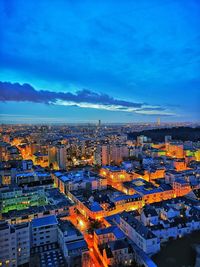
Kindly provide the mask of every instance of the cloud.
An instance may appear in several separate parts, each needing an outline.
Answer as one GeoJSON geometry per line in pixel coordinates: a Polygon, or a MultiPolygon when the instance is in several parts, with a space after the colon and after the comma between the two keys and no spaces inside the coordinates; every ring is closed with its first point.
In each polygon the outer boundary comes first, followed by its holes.
{"type": "Polygon", "coordinates": [[[82,108],[91,108],[95,109],[113,111],[130,112],[134,112],[139,114],[160,115],[174,115],[168,112],[164,107],[156,106],[152,106],[145,103],[137,103],[113,98],[107,94],[99,93],[84,89],[80,90],[75,93],[67,92],[54,92],[46,90],[37,90],[28,84],[24,84],[5,82],[0,82],[0,101],[3,102],[12,101],[21,102],[27,101],[36,103],[40,103],[52,105],[72,106],[76,106],[82,108]]]}
{"type": "Polygon", "coordinates": [[[135,112],[138,114],[146,115],[161,116],[172,116],[176,115],[172,112],[161,111],[153,110],[139,110],[135,112]]]}

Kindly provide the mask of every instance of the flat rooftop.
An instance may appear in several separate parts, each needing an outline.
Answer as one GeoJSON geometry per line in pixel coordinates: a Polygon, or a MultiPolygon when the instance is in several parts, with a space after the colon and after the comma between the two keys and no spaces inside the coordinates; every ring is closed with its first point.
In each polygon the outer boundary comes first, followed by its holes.
{"type": "Polygon", "coordinates": [[[85,240],[79,240],[81,241],[71,242],[66,243],[66,248],[67,246],[68,251],[77,250],[87,250],[88,248],[87,244],[85,240]]]}
{"type": "Polygon", "coordinates": [[[33,219],[31,225],[32,223],[32,227],[35,228],[45,226],[51,225],[55,225],[59,223],[58,222],[57,219],[55,215],[49,215],[51,216],[46,216],[41,218],[33,219]]]}
{"type": "Polygon", "coordinates": [[[124,185],[129,188],[133,188],[136,192],[140,194],[145,195],[156,193],[162,192],[165,190],[163,189],[155,186],[151,183],[144,180],[140,178],[139,178],[129,182],[124,182],[124,185]]]}

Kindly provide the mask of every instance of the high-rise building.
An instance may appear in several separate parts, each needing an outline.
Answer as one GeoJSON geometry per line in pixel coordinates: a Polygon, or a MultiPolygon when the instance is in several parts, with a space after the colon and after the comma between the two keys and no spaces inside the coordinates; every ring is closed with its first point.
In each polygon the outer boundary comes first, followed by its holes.
{"type": "Polygon", "coordinates": [[[94,165],[98,165],[101,166],[102,164],[102,155],[101,154],[102,150],[101,146],[97,146],[95,151],[94,152],[94,165]]]}
{"type": "Polygon", "coordinates": [[[31,223],[31,243],[32,247],[35,247],[48,244],[57,242],[57,225],[58,223],[55,215],[50,215],[45,217],[33,219],[31,223]]]}
{"type": "Polygon", "coordinates": [[[147,142],[148,138],[146,136],[142,135],[138,136],[137,137],[137,143],[140,144],[144,144],[142,143],[147,142]]]}
{"type": "Polygon", "coordinates": [[[103,145],[101,149],[101,164],[104,165],[109,165],[110,163],[110,152],[109,145],[103,145]]]}
{"type": "Polygon", "coordinates": [[[20,266],[29,262],[30,254],[30,230],[29,223],[21,223],[23,224],[18,224],[14,226],[16,238],[17,256],[17,265],[20,266]]]}
{"type": "Polygon", "coordinates": [[[172,136],[168,135],[166,136],[165,137],[165,143],[167,143],[171,141],[172,140],[172,136]]]}
{"type": "Polygon", "coordinates": [[[64,170],[66,169],[67,161],[67,157],[66,146],[64,145],[62,145],[58,147],[57,152],[57,161],[59,169],[63,169],[64,170]]]}
{"type": "Polygon", "coordinates": [[[112,163],[116,164],[120,164],[124,158],[129,156],[129,150],[127,146],[125,145],[103,145],[102,148],[101,158],[102,160],[102,165],[108,165],[112,163]]]}
{"type": "Polygon", "coordinates": [[[13,267],[21,265],[26,264],[29,262],[30,256],[30,236],[29,223],[25,223],[14,225],[10,225],[8,222],[2,221],[0,223],[0,266],[4,266],[13,267]]]}
{"type": "Polygon", "coordinates": [[[159,117],[157,120],[157,126],[160,126],[161,125],[161,121],[159,117]]]}
{"type": "Polygon", "coordinates": [[[57,148],[54,146],[49,146],[48,149],[48,161],[49,165],[52,164],[54,164],[56,162],[57,156],[57,148]]]}

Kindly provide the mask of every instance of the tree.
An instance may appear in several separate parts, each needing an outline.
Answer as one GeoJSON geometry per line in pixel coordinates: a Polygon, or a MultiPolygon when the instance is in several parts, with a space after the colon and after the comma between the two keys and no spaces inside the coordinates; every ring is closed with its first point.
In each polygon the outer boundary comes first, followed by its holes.
{"type": "Polygon", "coordinates": [[[52,170],[53,170],[53,163],[50,163],[49,165],[49,169],[52,170]]]}
{"type": "Polygon", "coordinates": [[[88,231],[92,233],[95,232],[93,231],[102,227],[102,225],[101,221],[97,220],[92,220],[89,225],[88,231]]]}

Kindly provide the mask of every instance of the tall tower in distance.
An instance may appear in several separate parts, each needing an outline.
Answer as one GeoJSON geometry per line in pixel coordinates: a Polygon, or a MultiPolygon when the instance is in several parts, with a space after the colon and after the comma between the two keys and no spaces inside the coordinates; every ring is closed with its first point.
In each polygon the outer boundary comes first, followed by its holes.
{"type": "Polygon", "coordinates": [[[160,126],[161,122],[159,117],[157,120],[157,126],[160,126]]]}
{"type": "Polygon", "coordinates": [[[102,126],[101,125],[101,120],[99,120],[98,123],[98,127],[102,126]]]}

